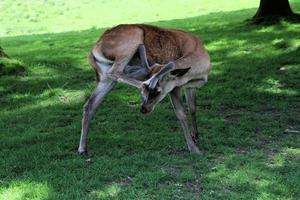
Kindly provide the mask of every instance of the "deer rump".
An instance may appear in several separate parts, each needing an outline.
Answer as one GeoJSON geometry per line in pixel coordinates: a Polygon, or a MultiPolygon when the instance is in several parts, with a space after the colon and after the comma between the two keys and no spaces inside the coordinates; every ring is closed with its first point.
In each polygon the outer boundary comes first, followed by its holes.
{"type": "MultiPolygon", "coordinates": [[[[179,45],[182,43],[175,35],[175,33],[169,30],[160,29],[160,28],[148,25],[137,25],[138,28],[142,29],[144,34],[143,37],[143,44],[145,47],[147,60],[151,68],[155,63],[163,64],[163,65],[176,60],[182,57],[183,55],[179,45]]],[[[145,80],[150,78],[150,73],[145,67],[141,65],[141,56],[137,50],[136,52],[128,64],[128,66],[124,68],[124,73],[133,78],[140,80],[145,80]]],[[[122,25],[113,28],[108,31],[115,31],[124,27],[122,25]]],[[[182,31],[176,30],[178,32],[182,31]]]]}

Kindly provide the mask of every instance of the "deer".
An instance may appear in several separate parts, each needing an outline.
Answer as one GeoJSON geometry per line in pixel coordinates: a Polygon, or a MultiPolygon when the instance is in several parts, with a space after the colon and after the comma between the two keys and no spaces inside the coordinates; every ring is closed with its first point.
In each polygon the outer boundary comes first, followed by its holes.
{"type": "Polygon", "coordinates": [[[105,31],[92,48],[89,53],[88,58],[89,63],[95,70],[97,82],[96,88],[84,106],[80,142],[78,150],[79,154],[83,155],[87,155],[87,139],[90,120],[92,115],[96,109],[101,103],[106,95],[111,91],[116,83],[123,83],[128,84],[136,88],[140,91],[142,98],[140,112],[144,114],[152,112],[158,103],[168,95],[169,96],[177,118],[181,126],[189,152],[196,154],[202,154],[196,144],[199,140],[196,115],[196,88],[202,87],[208,80],[208,76],[211,70],[210,56],[200,40],[192,34],[181,30],[162,28],[150,25],[142,24],[121,24],[105,31]],[[185,97],[191,122],[189,123],[181,92],[185,92],[185,97]]]}

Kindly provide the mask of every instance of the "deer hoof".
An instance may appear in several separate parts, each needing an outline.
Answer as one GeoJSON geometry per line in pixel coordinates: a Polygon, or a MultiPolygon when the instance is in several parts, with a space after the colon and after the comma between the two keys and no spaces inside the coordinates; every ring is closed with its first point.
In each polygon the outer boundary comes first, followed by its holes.
{"type": "Polygon", "coordinates": [[[82,156],[87,156],[88,154],[87,150],[83,149],[79,149],[78,152],[79,155],[82,156]]]}
{"type": "Polygon", "coordinates": [[[197,146],[194,146],[190,148],[190,152],[194,154],[201,155],[202,155],[202,153],[198,148],[197,146]]]}
{"type": "Polygon", "coordinates": [[[191,137],[192,135],[192,139],[195,143],[199,143],[199,138],[197,134],[192,134],[191,137]]]}

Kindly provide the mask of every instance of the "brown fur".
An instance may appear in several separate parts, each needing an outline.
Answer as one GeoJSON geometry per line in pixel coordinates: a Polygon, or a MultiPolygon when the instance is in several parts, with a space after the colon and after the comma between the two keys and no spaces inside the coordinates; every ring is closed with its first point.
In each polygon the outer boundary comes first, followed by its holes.
{"type": "Polygon", "coordinates": [[[207,82],[209,72],[211,68],[209,55],[203,46],[200,40],[191,34],[183,31],[171,29],[167,29],[141,24],[134,24],[132,25],[120,25],[106,31],[97,42],[90,52],[88,59],[96,72],[98,82],[95,90],[86,104],[84,110],[80,143],[78,150],[80,154],[86,153],[87,136],[91,115],[101,103],[104,98],[113,87],[116,82],[122,82],[138,88],[141,93],[143,101],[141,107],[141,113],[147,113],[152,112],[157,104],[168,95],[169,95],[177,117],[183,129],[184,136],[186,140],[189,150],[194,153],[201,154],[193,139],[197,134],[196,118],[195,114],[196,110],[196,105],[194,88],[203,86],[207,82]],[[144,75],[141,79],[131,77],[124,73],[124,69],[130,65],[130,61],[139,64],[139,57],[136,53],[141,45],[145,48],[147,59],[152,64],[156,63],[149,71],[149,77],[144,81],[144,75]],[[181,97],[180,90],[186,90],[187,103],[192,120],[192,129],[189,129],[189,125],[181,97]]]}
{"type": "Polygon", "coordinates": [[[96,77],[96,81],[99,82],[100,80],[100,74],[98,73],[97,66],[95,59],[92,53],[92,49],[91,49],[88,55],[88,61],[91,66],[92,66],[95,71],[96,77]]]}
{"type": "Polygon", "coordinates": [[[165,29],[149,25],[142,24],[132,25],[128,25],[119,25],[108,30],[103,33],[102,37],[98,41],[98,42],[102,41],[101,49],[105,57],[111,60],[116,60],[115,53],[110,51],[111,48],[116,45],[120,45],[126,42],[130,41],[131,36],[131,31],[138,29],[141,29],[143,32],[143,41],[142,41],[146,48],[147,53],[147,57],[150,63],[156,63],[165,64],[171,61],[176,60],[183,56],[182,47],[185,40],[179,39],[181,38],[177,36],[183,34],[181,33],[188,34],[185,32],[177,30],[165,29]]]}
{"type": "Polygon", "coordinates": [[[147,56],[148,60],[150,60],[150,62],[160,63],[161,64],[165,64],[171,61],[171,60],[175,60],[181,57],[182,53],[180,47],[180,42],[174,33],[167,30],[152,26],[146,25],[138,25],[138,27],[142,29],[144,32],[144,41],[143,41],[146,48],[147,56]]]}
{"type": "MultiPolygon", "coordinates": [[[[195,52],[200,52],[199,59],[204,56],[203,60],[207,60],[208,55],[206,51],[199,40],[189,33],[180,30],[170,29],[165,29],[149,25],[141,24],[122,24],[105,31],[96,44],[94,48],[96,51],[101,52],[104,57],[113,61],[122,61],[123,58],[127,57],[130,52],[136,52],[137,46],[140,44],[144,44],[147,54],[147,58],[150,64],[158,63],[161,64],[165,64],[171,61],[178,61],[175,66],[178,68],[184,68],[187,62],[186,57],[195,52]]],[[[139,64],[139,59],[137,55],[133,53],[133,55],[129,63],[132,64],[139,64]]],[[[150,75],[158,71],[161,66],[157,66],[150,75]]],[[[97,71],[93,62],[89,58],[89,61],[96,71],[97,71]]],[[[97,80],[101,71],[97,73],[97,80]]]]}

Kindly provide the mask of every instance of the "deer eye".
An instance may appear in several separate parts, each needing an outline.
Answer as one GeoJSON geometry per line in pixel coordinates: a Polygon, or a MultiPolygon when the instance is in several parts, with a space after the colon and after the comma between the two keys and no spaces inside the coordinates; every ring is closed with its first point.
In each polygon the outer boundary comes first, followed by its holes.
{"type": "Polygon", "coordinates": [[[149,86],[150,85],[144,84],[142,86],[144,90],[145,88],[148,92],[149,88],[149,86]]]}
{"type": "Polygon", "coordinates": [[[150,99],[154,98],[160,94],[160,93],[161,92],[156,89],[152,90],[150,90],[149,93],[149,99],[150,99]]]}

